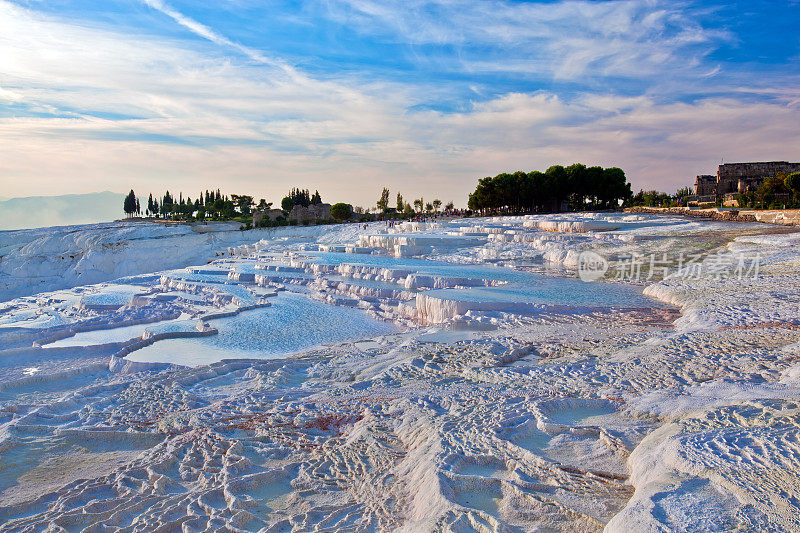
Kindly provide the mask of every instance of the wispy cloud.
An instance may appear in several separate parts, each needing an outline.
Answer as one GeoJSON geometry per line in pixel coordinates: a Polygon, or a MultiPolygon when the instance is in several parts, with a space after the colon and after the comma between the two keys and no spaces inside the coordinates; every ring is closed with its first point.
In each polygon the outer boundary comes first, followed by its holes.
{"type": "Polygon", "coordinates": [[[299,77],[299,74],[288,64],[284,61],[269,57],[257,50],[233,41],[209,27],[187,16],[176,10],[161,0],[139,0],[146,5],[162,13],[170,18],[193,33],[218,45],[235,50],[252,60],[259,63],[268,64],[282,69],[285,73],[294,77],[299,77]]]}
{"type": "MultiPolygon", "coordinates": [[[[664,99],[665,82],[626,94],[611,83],[572,85],[572,89],[487,90],[486,83],[470,83],[469,96],[448,112],[426,106],[433,96],[447,99],[449,86],[393,79],[366,80],[370,71],[315,77],[234,40],[156,0],[147,4],[204,39],[175,40],[93,24],[81,24],[0,0],[0,100],[6,108],[0,119],[0,176],[7,196],[104,190],[181,188],[187,192],[217,186],[275,199],[295,184],[318,188],[328,198],[368,204],[383,185],[410,195],[438,196],[463,203],[476,178],[508,169],[533,169],[577,160],[626,168],[637,187],[678,188],[700,172],[709,172],[720,159],[798,158],[795,127],[800,120],[797,92],[772,78],[761,81],[762,88],[744,84],[686,99],[664,99]]],[[[644,2],[646,10],[626,1],[614,8],[606,2],[558,2],[548,7],[523,5],[521,20],[514,4],[478,2],[475,14],[453,14],[454,19],[430,16],[430,9],[457,11],[464,2],[413,3],[406,9],[365,1],[331,5],[339,14],[355,13],[347,26],[400,39],[407,24],[413,43],[504,42],[497,50],[513,50],[510,61],[465,58],[462,67],[476,70],[542,68],[551,78],[630,75],[645,78],[682,57],[684,47],[718,38],[658,2],[644,2]],[[578,37],[555,38],[572,15],[595,29],[578,37]],[[468,26],[475,17],[487,17],[483,29],[468,26]],[[533,42],[540,42],[526,57],[521,51],[533,42]],[[668,42],[660,57],[655,43],[668,42]],[[637,51],[636,42],[655,44],[637,51]]],[[[679,85],[710,71],[707,61],[674,74],[679,85]]]]}
{"type": "Polygon", "coordinates": [[[468,0],[410,0],[400,3],[388,3],[375,0],[330,0],[327,4],[331,16],[366,34],[379,34],[387,38],[418,45],[452,45],[462,49],[462,68],[481,70],[506,71],[534,76],[554,76],[559,79],[574,80],[584,76],[621,76],[642,78],[670,67],[673,72],[694,70],[702,58],[714,49],[718,43],[732,38],[727,32],[703,27],[686,8],[686,3],[661,0],[636,0],[604,1],[568,0],[559,2],[523,3],[495,0],[473,2],[468,0]],[[487,46],[504,52],[487,60],[483,52],[487,46]]]}

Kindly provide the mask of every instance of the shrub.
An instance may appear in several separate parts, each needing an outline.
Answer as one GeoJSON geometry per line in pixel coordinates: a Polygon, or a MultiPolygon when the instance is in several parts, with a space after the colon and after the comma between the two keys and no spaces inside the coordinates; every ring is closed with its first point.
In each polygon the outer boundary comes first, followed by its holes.
{"type": "Polygon", "coordinates": [[[352,216],[353,210],[351,205],[346,203],[337,203],[332,205],[330,209],[331,216],[338,221],[343,221],[347,220],[352,216]]]}

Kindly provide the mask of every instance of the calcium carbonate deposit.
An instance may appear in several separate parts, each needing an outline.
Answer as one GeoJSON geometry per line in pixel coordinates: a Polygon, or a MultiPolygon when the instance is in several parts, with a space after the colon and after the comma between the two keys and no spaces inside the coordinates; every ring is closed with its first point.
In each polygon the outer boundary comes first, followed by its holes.
{"type": "Polygon", "coordinates": [[[189,227],[135,222],[0,233],[0,531],[673,531],[800,531],[800,233],[764,225],[610,213],[470,219],[388,225],[380,223],[242,231],[227,226],[189,227]]]}

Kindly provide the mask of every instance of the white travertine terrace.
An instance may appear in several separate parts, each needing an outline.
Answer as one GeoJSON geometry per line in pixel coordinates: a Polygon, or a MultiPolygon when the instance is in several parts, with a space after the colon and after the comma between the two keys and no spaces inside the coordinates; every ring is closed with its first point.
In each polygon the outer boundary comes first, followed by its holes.
{"type": "Polygon", "coordinates": [[[604,213],[505,217],[414,223],[302,227],[256,232],[194,230],[145,224],[94,225],[64,230],[2,233],[0,319],[0,531],[142,530],[323,531],[798,531],[800,516],[800,234],[764,225],[604,213]],[[630,254],[671,259],[664,274],[614,281],[630,254]],[[605,281],[580,282],[575,271],[585,250],[608,258],[605,281]],[[720,275],[720,259],[758,258],[758,267],[733,278],[720,275]],[[697,255],[701,266],[679,274],[676,259],[697,255]]]}

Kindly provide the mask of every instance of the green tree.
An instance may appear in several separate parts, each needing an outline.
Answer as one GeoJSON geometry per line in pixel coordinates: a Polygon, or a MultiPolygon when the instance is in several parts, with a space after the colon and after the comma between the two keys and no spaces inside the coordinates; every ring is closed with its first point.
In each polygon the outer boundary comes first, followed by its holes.
{"type": "Polygon", "coordinates": [[[318,191],[319,190],[315,190],[315,192],[311,197],[309,202],[313,205],[317,205],[322,203],[321,196],[318,191]]]}
{"type": "Polygon", "coordinates": [[[252,211],[252,207],[254,203],[252,196],[244,195],[238,195],[232,194],[231,198],[234,204],[239,210],[242,215],[246,216],[250,215],[252,211]]]}
{"type": "Polygon", "coordinates": [[[352,216],[353,210],[352,205],[345,203],[336,203],[331,206],[330,211],[332,217],[336,220],[341,222],[347,220],[352,216]]]}
{"type": "Polygon", "coordinates": [[[223,210],[225,206],[225,201],[220,197],[216,198],[212,204],[213,210],[215,214],[215,217],[222,215],[223,210]]]}
{"type": "Polygon", "coordinates": [[[422,212],[423,207],[424,203],[423,202],[423,198],[418,198],[420,199],[415,199],[413,202],[415,209],[418,212],[422,212]]]}
{"type": "Polygon", "coordinates": [[[787,193],[790,191],[785,184],[785,178],[774,176],[766,177],[756,191],[756,197],[762,207],[767,208],[776,201],[776,194],[787,193]]]}
{"type": "Polygon", "coordinates": [[[404,206],[405,206],[404,202],[403,197],[400,192],[398,192],[396,198],[396,209],[398,213],[404,211],[404,206]]]}
{"type": "Polygon", "coordinates": [[[434,199],[432,203],[432,205],[434,209],[435,212],[438,212],[442,204],[442,201],[438,199],[434,199]]]}
{"type": "Polygon", "coordinates": [[[568,201],[572,210],[583,210],[590,206],[595,207],[618,207],[620,200],[627,200],[633,196],[623,170],[616,168],[604,169],[598,166],[588,167],[582,164],[576,163],[566,168],[556,164],[543,173],[538,171],[527,173],[519,171],[512,173],[501,173],[493,177],[480,178],[475,191],[470,194],[468,201],[469,209],[482,212],[518,212],[522,210],[539,211],[559,210],[564,201],[568,201]]]}
{"type": "Polygon", "coordinates": [[[131,189],[129,193],[125,198],[123,203],[123,207],[124,211],[129,218],[136,212],[137,208],[137,200],[134,191],[131,189]]]}
{"type": "Polygon", "coordinates": [[[389,205],[389,200],[390,192],[388,188],[383,188],[380,198],[377,202],[377,206],[380,211],[385,213],[388,209],[389,205]]]}
{"type": "Polygon", "coordinates": [[[292,196],[287,196],[283,198],[281,202],[281,209],[287,212],[291,211],[295,204],[294,201],[291,197],[292,196]]]}
{"type": "Polygon", "coordinates": [[[796,172],[786,176],[784,180],[784,186],[792,192],[796,201],[800,196],[800,172],[796,172]]]}

